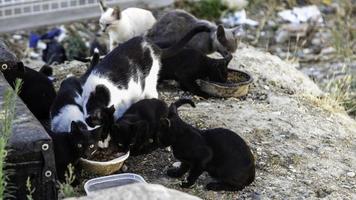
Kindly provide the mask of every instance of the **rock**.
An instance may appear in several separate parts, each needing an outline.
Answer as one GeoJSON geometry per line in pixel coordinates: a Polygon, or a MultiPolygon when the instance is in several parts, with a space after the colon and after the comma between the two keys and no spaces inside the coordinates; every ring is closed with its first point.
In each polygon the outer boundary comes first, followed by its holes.
{"type": "Polygon", "coordinates": [[[327,47],[329,48],[325,48],[321,50],[320,54],[325,54],[323,55],[331,54],[336,52],[335,48],[331,47],[327,47]]]}
{"type": "Polygon", "coordinates": [[[173,167],[178,168],[181,166],[181,162],[174,162],[172,165],[173,167]]]}
{"type": "Polygon", "coordinates": [[[355,172],[351,172],[351,171],[347,173],[347,176],[352,178],[355,177],[355,172]]]}
{"type": "Polygon", "coordinates": [[[121,169],[122,172],[127,172],[128,168],[129,167],[125,164],[124,163],[121,169]]]}
{"type": "Polygon", "coordinates": [[[151,200],[149,199],[162,200],[200,200],[200,198],[178,191],[177,190],[169,189],[161,185],[155,184],[143,184],[132,184],[114,188],[109,189],[96,192],[89,196],[82,197],[76,198],[69,198],[66,200],[95,200],[97,199],[104,200],[151,200]]]}
{"type": "Polygon", "coordinates": [[[17,59],[15,54],[13,53],[12,52],[5,43],[1,40],[0,41],[0,62],[11,61],[18,61],[18,59],[17,59]]]}
{"type": "Polygon", "coordinates": [[[277,32],[275,38],[277,43],[283,43],[287,41],[290,37],[306,37],[309,29],[309,25],[305,23],[303,24],[285,24],[280,27],[277,32]]]}
{"type": "Polygon", "coordinates": [[[276,86],[282,87],[300,94],[302,93],[307,94],[311,94],[317,96],[324,94],[315,83],[298,70],[297,70],[295,65],[282,61],[279,57],[271,55],[255,49],[251,47],[247,47],[236,52],[233,59],[232,63],[228,66],[238,70],[240,65],[245,66],[245,70],[251,73],[255,81],[256,80],[265,80],[267,83],[269,88],[274,88],[275,91],[276,86]]]}
{"type": "Polygon", "coordinates": [[[22,36],[17,34],[15,34],[14,36],[13,34],[13,39],[17,40],[21,40],[22,38],[22,36]]]}

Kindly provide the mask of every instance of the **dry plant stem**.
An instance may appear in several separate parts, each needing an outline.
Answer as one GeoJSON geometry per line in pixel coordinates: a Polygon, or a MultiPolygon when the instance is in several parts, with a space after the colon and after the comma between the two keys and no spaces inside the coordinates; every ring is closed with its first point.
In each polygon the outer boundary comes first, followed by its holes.
{"type": "Polygon", "coordinates": [[[21,80],[16,78],[15,86],[15,90],[9,89],[5,91],[4,97],[4,101],[2,109],[2,115],[0,121],[1,126],[0,145],[0,199],[3,199],[11,197],[11,191],[12,193],[11,187],[8,186],[7,181],[10,172],[7,170],[5,170],[6,164],[5,162],[7,153],[6,146],[9,138],[12,132],[12,126],[15,114],[15,109],[17,94],[19,93],[21,86],[21,80]]]}

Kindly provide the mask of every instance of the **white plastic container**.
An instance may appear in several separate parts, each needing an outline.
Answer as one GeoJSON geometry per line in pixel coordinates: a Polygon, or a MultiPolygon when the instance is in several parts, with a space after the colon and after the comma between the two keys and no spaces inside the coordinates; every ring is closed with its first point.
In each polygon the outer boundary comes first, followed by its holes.
{"type": "Polygon", "coordinates": [[[124,173],[122,174],[118,174],[107,176],[100,177],[88,180],[84,185],[84,188],[87,195],[89,195],[97,191],[110,188],[115,187],[136,183],[146,183],[142,176],[136,174],[130,173],[124,173]]]}

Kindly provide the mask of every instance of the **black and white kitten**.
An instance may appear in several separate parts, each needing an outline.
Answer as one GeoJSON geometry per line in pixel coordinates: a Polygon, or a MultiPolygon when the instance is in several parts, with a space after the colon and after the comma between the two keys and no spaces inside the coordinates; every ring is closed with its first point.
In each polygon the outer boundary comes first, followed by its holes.
{"type": "Polygon", "coordinates": [[[54,101],[51,107],[51,113],[50,111],[51,119],[51,131],[56,132],[70,132],[71,125],[72,121],[77,122],[81,122],[85,123],[84,115],[83,112],[81,95],[82,93],[82,87],[79,79],[73,76],[62,81],[57,96],[54,101]]]}
{"type": "Polygon", "coordinates": [[[161,68],[161,59],[175,55],[195,34],[210,30],[204,26],[198,26],[193,29],[181,39],[178,43],[167,49],[161,49],[149,40],[143,37],[136,37],[118,46],[112,51],[97,65],[91,70],[83,85],[83,105],[84,113],[86,118],[90,117],[100,109],[114,105],[115,109],[114,118],[116,120],[134,103],[142,99],[158,97],[157,86],[158,75],[161,68]],[[97,99],[98,95],[91,95],[99,91],[102,95],[97,99]]]}
{"type": "Polygon", "coordinates": [[[71,132],[65,132],[57,133],[49,132],[49,133],[53,141],[54,146],[55,160],[57,172],[60,181],[64,181],[64,175],[68,165],[70,164],[76,165],[79,158],[89,158],[96,152],[98,148],[97,144],[101,134],[99,129],[94,130],[90,131],[87,130],[86,124],[80,122],[76,122],[72,121],[70,126],[71,132]]]}
{"type": "Polygon", "coordinates": [[[205,187],[209,190],[229,190],[233,191],[242,189],[246,186],[252,183],[255,177],[255,166],[253,154],[244,140],[238,135],[232,131],[227,129],[219,128],[214,129],[200,130],[186,123],[178,116],[177,109],[182,103],[189,103],[194,106],[192,101],[184,99],[172,104],[169,109],[169,114],[167,119],[161,121],[161,125],[159,137],[162,147],[171,146],[174,157],[182,162],[180,168],[172,168],[167,171],[167,175],[171,177],[180,177],[189,171],[188,180],[182,183],[181,187],[189,187],[193,185],[201,174],[206,170],[211,176],[217,180],[217,182],[211,182],[205,187]]]}
{"type": "Polygon", "coordinates": [[[24,102],[37,119],[41,121],[49,119],[50,115],[50,108],[56,96],[56,92],[52,83],[45,74],[36,71],[30,68],[25,66],[22,62],[4,62],[0,64],[0,69],[8,83],[14,88],[15,86],[15,80],[18,78],[22,80],[21,88],[19,94],[20,97],[24,102]]]}
{"type": "Polygon", "coordinates": [[[197,79],[208,79],[214,82],[226,82],[228,73],[228,65],[232,58],[231,53],[227,52],[224,58],[218,59],[213,58],[209,57],[197,50],[192,48],[185,48],[173,56],[168,58],[162,59],[162,68],[159,75],[160,77],[160,81],[170,79],[175,80],[180,83],[180,87],[184,90],[189,91],[196,95],[206,98],[210,95],[201,90],[199,86],[196,82],[197,79]]]}
{"type": "Polygon", "coordinates": [[[181,37],[183,33],[183,35],[193,28],[199,26],[204,25],[210,30],[207,32],[203,32],[196,35],[187,45],[187,47],[193,48],[198,50],[205,54],[209,54],[217,51],[221,53],[225,53],[225,49],[232,53],[237,49],[238,41],[239,37],[243,31],[241,26],[235,28],[229,29],[225,28],[220,25],[218,26],[208,21],[204,20],[198,19],[191,14],[185,11],[181,10],[173,10],[163,15],[153,26],[146,35],[149,38],[155,43],[162,48],[164,47],[168,47],[176,43],[181,37]]]}
{"type": "Polygon", "coordinates": [[[113,126],[110,133],[114,142],[119,148],[125,152],[130,151],[130,155],[134,156],[149,153],[154,150],[158,148],[157,140],[158,136],[157,137],[158,130],[160,126],[160,120],[166,118],[168,114],[168,106],[164,101],[156,99],[144,99],[135,103],[125,112],[123,116],[118,119],[113,126]]]}
{"type": "MultiPolygon", "coordinates": [[[[85,120],[83,112],[82,99],[82,94],[83,90],[82,86],[82,82],[84,82],[86,77],[84,74],[81,78],[78,78],[73,76],[63,80],[60,86],[57,96],[54,101],[50,111],[51,119],[51,131],[56,132],[70,132],[70,125],[72,121],[80,121],[85,123],[85,120]]],[[[94,66],[98,64],[100,58],[99,51],[95,50],[89,66],[87,71],[90,71],[94,66]]]]}

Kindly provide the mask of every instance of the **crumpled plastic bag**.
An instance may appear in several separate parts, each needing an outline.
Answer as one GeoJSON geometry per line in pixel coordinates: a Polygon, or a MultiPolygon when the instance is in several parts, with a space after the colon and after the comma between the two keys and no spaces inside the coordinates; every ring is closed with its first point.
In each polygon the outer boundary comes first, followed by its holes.
{"type": "Polygon", "coordinates": [[[323,23],[323,19],[321,15],[321,13],[317,6],[313,5],[309,6],[301,7],[295,7],[291,10],[286,10],[278,12],[278,16],[282,18],[282,19],[291,23],[297,23],[295,24],[304,23],[310,21],[316,22],[319,23],[323,23]]]}

